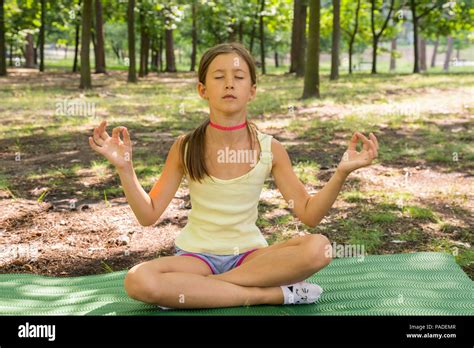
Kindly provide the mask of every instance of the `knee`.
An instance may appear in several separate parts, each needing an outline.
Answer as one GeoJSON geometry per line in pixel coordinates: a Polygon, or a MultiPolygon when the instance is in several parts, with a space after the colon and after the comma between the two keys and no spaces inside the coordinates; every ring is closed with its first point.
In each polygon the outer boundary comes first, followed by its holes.
{"type": "Polygon", "coordinates": [[[305,248],[305,253],[307,261],[310,267],[316,271],[317,271],[325,267],[331,262],[333,253],[331,244],[328,238],[321,234],[314,234],[305,236],[304,246],[305,248]]]}
{"type": "Polygon", "coordinates": [[[157,280],[156,277],[151,277],[151,275],[147,268],[146,264],[143,263],[133,266],[127,273],[124,280],[124,286],[125,290],[129,297],[139,301],[150,303],[155,303],[160,300],[158,299],[159,292],[156,286],[153,286],[154,280],[157,280]]]}

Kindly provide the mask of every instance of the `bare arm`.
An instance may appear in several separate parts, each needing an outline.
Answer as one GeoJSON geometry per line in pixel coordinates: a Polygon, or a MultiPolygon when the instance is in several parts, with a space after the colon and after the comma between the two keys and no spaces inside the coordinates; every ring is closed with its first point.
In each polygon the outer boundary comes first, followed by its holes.
{"type": "Polygon", "coordinates": [[[178,188],[183,175],[179,161],[177,145],[178,139],[171,148],[162,174],[157,182],[149,194],[147,194],[139,182],[133,167],[131,155],[132,151],[131,143],[129,133],[125,127],[120,127],[114,128],[112,138],[105,131],[106,123],[104,120],[99,127],[94,129],[94,137],[89,139],[89,143],[94,150],[108,159],[117,169],[126,198],[139,223],[144,226],[148,226],[154,224],[159,218],[170,202],[178,188]],[[123,137],[123,142],[119,136],[120,131],[122,131],[123,137]]]}
{"type": "Polygon", "coordinates": [[[277,186],[285,199],[296,216],[305,224],[311,227],[315,227],[322,220],[334,203],[347,177],[351,171],[364,166],[370,165],[373,159],[377,157],[378,141],[372,133],[371,135],[371,141],[357,131],[352,137],[349,147],[344,156],[336,171],[331,178],[321,190],[312,196],[308,194],[304,186],[296,175],[292,167],[291,162],[286,150],[275,138],[272,143],[272,151],[274,155],[273,167],[272,172],[277,186]],[[364,143],[364,149],[360,153],[356,151],[357,139],[361,139],[364,143]]]}

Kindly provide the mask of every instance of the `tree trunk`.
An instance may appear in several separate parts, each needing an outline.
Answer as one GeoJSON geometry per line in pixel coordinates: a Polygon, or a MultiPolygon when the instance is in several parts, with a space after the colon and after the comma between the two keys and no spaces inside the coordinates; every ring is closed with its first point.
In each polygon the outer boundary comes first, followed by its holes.
{"type": "Polygon", "coordinates": [[[135,0],[129,0],[128,3],[127,19],[128,27],[128,39],[129,59],[128,82],[135,83],[137,82],[136,70],[135,53],[135,41],[134,20],[134,16],[135,0]]]}
{"type": "Polygon", "coordinates": [[[313,97],[320,98],[319,83],[319,64],[320,42],[320,0],[310,0],[310,13],[309,32],[305,71],[303,99],[313,97]]]}
{"type": "Polygon", "coordinates": [[[340,0],[332,0],[333,4],[333,24],[332,37],[331,60],[331,69],[330,80],[337,80],[339,75],[339,53],[340,31],[340,0]]]}
{"type": "Polygon", "coordinates": [[[29,32],[26,36],[25,55],[25,64],[26,68],[34,68],[34,50],[33,35],[29,32]]]}
{"type": "Polygon", "coordinates": [[[300,16],[299,31],[298,29],[299,37],[299,51],[297,51],[296,64],[295,71],[297,77],[303,77],[305,72],[306,43],[306,26],[307,10],[307,6],[305,2],[301,6],[299,16],[300,16]]]}
{"type": "Polygon", "coordinates": [[[196,18],[197,16],[196,11],[197,3],[196,5],[196,0],[193,0],[192,5],[192,45],[191,60],[191,64],[190,71],[195,71],[196,62],[197,48],[197,37],[196,18]]]}
{"type": "Polygon", "coordinates": [[[447,42],[447,47],[444,65],[443,68],[443,70],[447,72],[449,69],[449,64],[450,62],[453,49],[453,38],[450,36],[449,35],[447,42]]]}
{"type": "Polygon", "coordinates": [[[148,75],[149,71],[149,61],[150,43],[150,38],[147,30],[145,38],[145,53],[144,62],[145,62],[144,66],[145,72],[145,76],[148,75]]]}
{"type": "Polygon", "coordinates": [[[146,43],[146,32],[145,17],[144,10],[142,7],[140,10],[140,17],[139,15],[140,21],[140,54],[139,73],[139,77],[144,77],[146,68],[145,69],[146,43]]]}
{"type": "Polygon", "coordinates": [[[7,76],[6,55],[5,29],[4,8],[4,0],[0,0],[0,76],[7,76]]]}
{"type": "Polygon", "coordinates": [[[9,66],[12,67],[13,65],[13,59],[14,45],[13,36],[10,41],[10,49],[9,66]]]}
{"type": "Polygon", "coordinates": [[[275,49],[274,55],[275,67],[279,67],[279,60],[278,53],[275,49]]]}
{"type": "Polygon", "coordinates": [[[390,71],[394,71],[396,68],[396,62],[397,44],[397,39],[396,37],[391,40],[391,45],[390,64],[390,71]]]}
{"type": "Polygon", "coordinates": [[[83,9],[82,23],[81,52],[81,56],[80,73],[81,71],[80,88],[83,89],[88,89],[92,88],[91,82],[90,59],[90,45],[92,22],[92,17],[93,13],[92,6],[92,0],[84,0],[83,9]]]}
{"type": "Polygon", "coordinates": [[[380,38],[381,38],[391,16],[394,6],[394,0],[391,0],[390,5],[389,11],[379,32],[376,34],[375,25],[375,0],[371,0],[371,19],[372,41],[372,50],[373,48],[372,55],[372,69],[371,73],[376,75],[377,71],[377,53],[378,45],[380,38]]]}
{"type": "Polygon", "coordinates": [[[45,6],[46,4],[46,0],[41,0],[41,23],[39,35],[39,43],[40,59],[39,70],[40,72],[44,72],[44,55],[45,35],[45,20],[46,10],[45,6]]]}
{"type": "Polygon", "coordinates": [[[301,5],[302,0],[295,0],[293,3],[293,22],[291,28],[291,39],[290,62],[290,69],[289,73],[292,73],[296,72],[296,59],[299,45],[302,45],[298,41],[300,37],[298,30],[301,28],[300,23],[300,19],[299,17],[301,5]]]}
{"type": "MultiPolygon", "coordinates": [[[[77,19],[75,35],[75,49],[74,58],[73,67],[72,71],[73,73],[78,71],[78,52],[79,48],[80,30],[80,21],[77,19]]],[[[81,6],[81,1],[83,0],[79,0],[79,9],[81,6]]],[[[81,16],[80,15],[80,12],[79,12],[77,17],[81,16]]]]}
{"type": "Polygon", "coordinates": [[[160,72],[162,72],[164,71],[163,64],[163,40],[164,42],[163,36],[160,36],[159,43],[159,52],[158,50],[159,64],[160,72]]]}
{"type": "Polygon", "coordinates": [[[256,31],[257,19],[259,16],[259,5],[257,2],[256,8],[256,12],[253,23],[252,28],[251,34],[250,41],[249,49],[250,53],[253,53],[253,49],[255,36],[256,31]]]}
{"type": "Polygon", "coordinates": [[[173,30],[169,29],[165,29],[165,39],[166,61],[166,72],[175,72],[177,71],[175,63],[174,45],[173,34],[173,30]]]}
{"type": "Polygon", "coordinates": [[[418,19],[416,13],[416,5],[414,0],[410,0],[410,4],[412,15],[413,25],[413,29],[414,51],[414,66],[413,73],[420,73],[419,62],[418,39],[418,19]]]}
{"type": "Polygon", "coordinates": [[[420,52],[419,51],[420,64],[420,69],[421,71],[425,71],[427,70],[426,57],[426,41],[424,38],[420,37],[419,42],[419,46],[420,52]]]}
{"type": "Polygon", "coordinates": [[[154,72],[157,72],[157,52],[154,47],[155,43],[153,42],[152,41],[151,48],[151,55],[150,70],[154,72]]]}
{"type": "Polygon", "coordinates": [[[456,58],[459,62],[460,58],[461,60],[460,55],[460,47],[457,47],[456,50],[456,58]]]}
{"type": "Polygon", "coordinates": [[[372,68],[371,72],[372,74],[376,74],[377,72],[377,56],[378,40],[377,36],[374,36],[372,42],[372,68]]]}
{"type": "Polygon", "coordinates": [[[437,53],[439,42],[439,37],[437,37],[435,43],[434,42],[434,47],[432,55],[430,67],[435,67],[436,63],[436,59],[437,53]]]}
{"type": "Polygon", "coordinates": [[[352,62],[353,48],[356,34],[357,34],[359,22],[359,14],[360,10],[361,0],[358,0],[356,10],[355,17],[354,30],[351,34],[349,42],[349,74],[352,74],[352,62]]]}
{"type": "Polygon", "coordinates": [[[290,73],[295,72],[297,76],[301,77],[304,76],[305,61],[306,41],[306,25],[307,7],[304,0],[295,0],[294,5],[294,15],[292,27],[291,59],[290,66],[290,73]]]}
{"type": "Polygon", "coordinates": [[[261,62],[262,74],[266,74],[265,61],[265,42],[264,29],[263,12],[265,8],[265,0],[261,0],[261,5],[259,17],[260,40],[260,48],[261,62]]]}
{"type": "Polygon", "coordinates": [[[104,29],[103,22],[103,16],[102,5],[101,0],[95,0],[96,29],[97,44],[96,53],[96,73],[106,73],[105,49],[104,29]]]}

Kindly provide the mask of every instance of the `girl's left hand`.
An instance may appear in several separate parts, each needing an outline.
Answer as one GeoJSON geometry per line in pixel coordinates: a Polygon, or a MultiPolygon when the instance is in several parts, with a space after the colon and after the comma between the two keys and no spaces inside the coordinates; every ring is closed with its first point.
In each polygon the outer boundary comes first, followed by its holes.
{"type": "Polygon", "coordinates": [[[344,154],[337,168],[338,171],[346,175],[355,170],[359,168],[367,166],[371,164],[374,158],[378,157],[378,147],[379,147],[377,139],[372,132],[369,136],[370,140],[363,135],[359,132],[355,132],[351,139],[347,150],[344,154]],[[357,144],[360,138],[363,143],[363,149],[359,152],[356,151],[357,144]]]}

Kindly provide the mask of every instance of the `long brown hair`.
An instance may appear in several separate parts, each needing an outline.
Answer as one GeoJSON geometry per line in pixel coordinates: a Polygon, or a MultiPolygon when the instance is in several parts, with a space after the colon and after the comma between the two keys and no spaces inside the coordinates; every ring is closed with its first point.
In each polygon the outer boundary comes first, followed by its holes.
{"type": "MultiPolygon", "coordinates": [[[[188,174],[191,179],[197,181],[201,182],[205,175],[210,176],[205,163],[205,132],[210,120],[208,117],[202,124],[192,131],[188,133],[181,139],[179,148],[181,165],[183,163],[184,172],[188,174]],[[185,152],[187,144],[187,151],[185,152]]],[[[244,46],[239,43],[224,43],[215,46],[207,50],[202,56],[199,64],[198,75],[199,82],[205,84],[206,75],[210,64],[218,55],[222,54],[235,53],[245,60],[249,68],[252,85],[256,84],[256,65],[254,59],[244,46]]],[[[247,124],[246,128],[251,142],[251,148],[253,151],[253,136],[258,128],[254,122],[247,120],[247,124]]]]}

